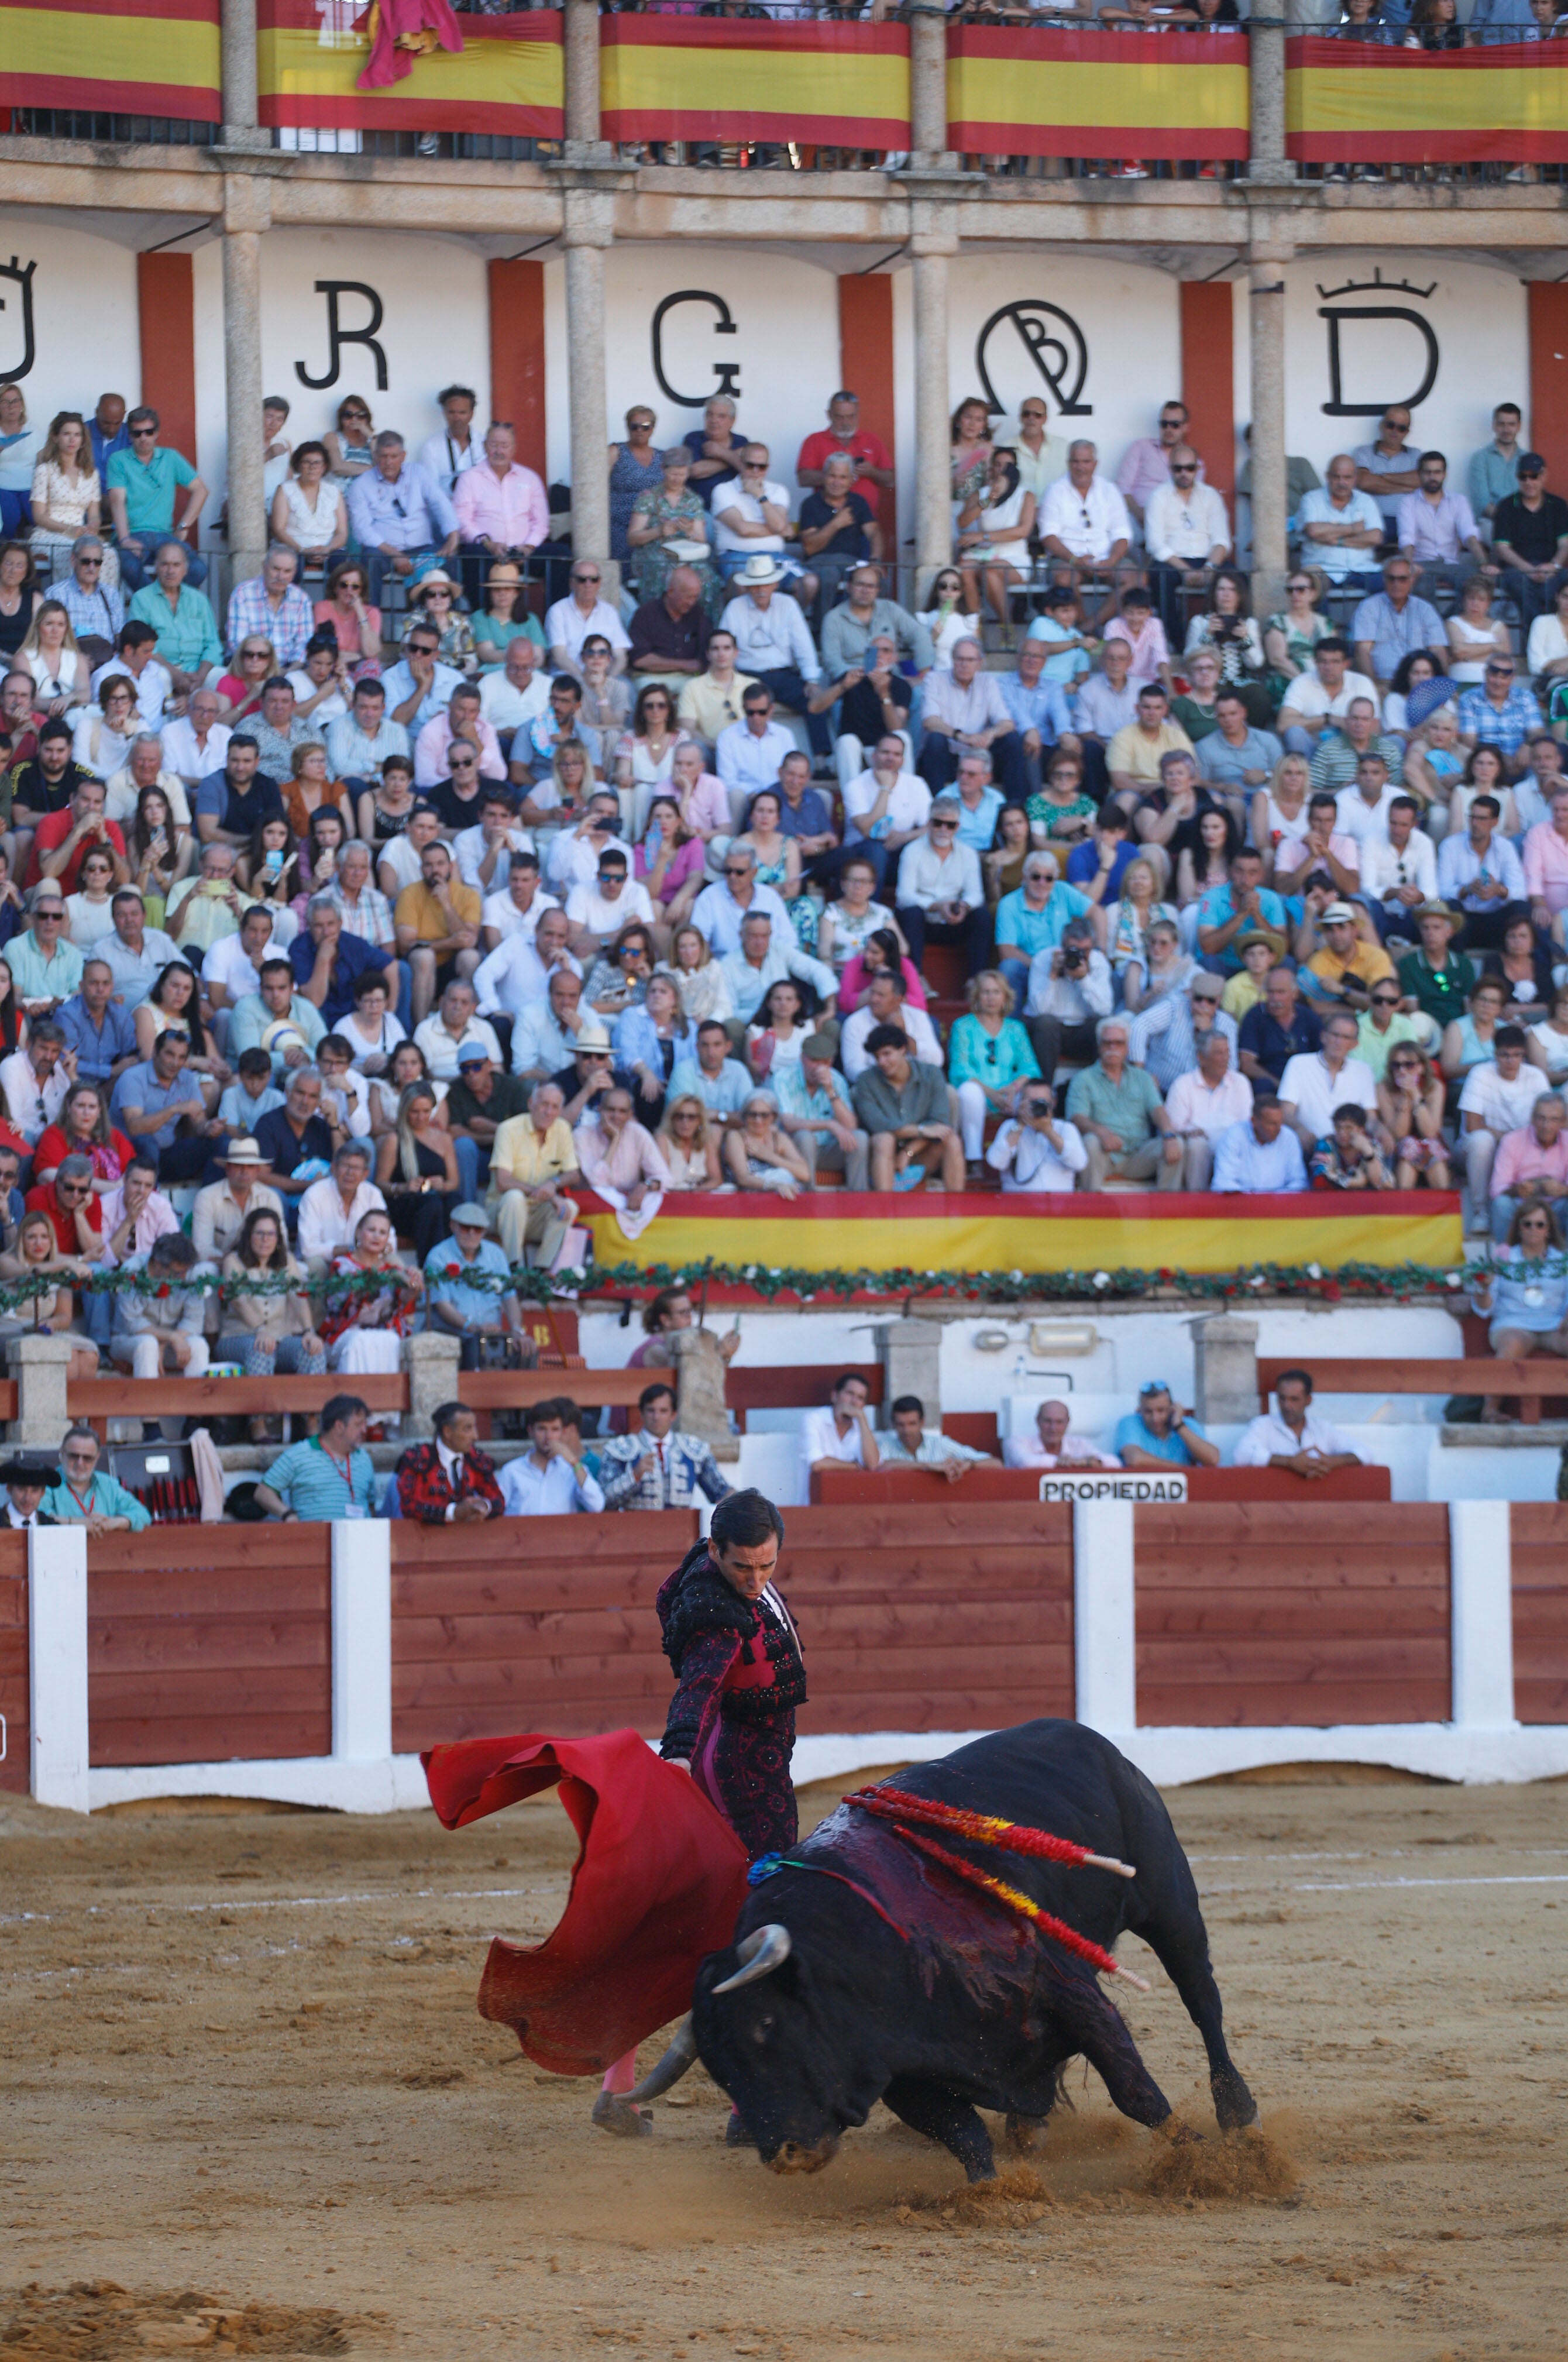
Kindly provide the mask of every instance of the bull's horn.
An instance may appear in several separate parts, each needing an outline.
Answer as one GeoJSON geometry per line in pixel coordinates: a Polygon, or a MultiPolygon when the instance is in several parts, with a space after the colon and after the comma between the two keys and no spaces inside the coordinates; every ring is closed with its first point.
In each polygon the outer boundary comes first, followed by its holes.
{"type": "Polygon", "coordinates": [[[715,1994],[734,1991],[757,1981],[780,1967],[790,1957],[792,1947],[789,1929],[779,1923],[770,1923],[744,1938],[738,1948],[739,1967],[734,1974],[712,1989],[715,1994]]]}
{"type": "Polygon", "coordinates": [[[629,2103],[639,2103],[657,2098],[674,2086],[697,2060],[697,2051],[689,2014],[680,2023],[665,2054],[649,2072],[626,2096],[629,2103]]]}

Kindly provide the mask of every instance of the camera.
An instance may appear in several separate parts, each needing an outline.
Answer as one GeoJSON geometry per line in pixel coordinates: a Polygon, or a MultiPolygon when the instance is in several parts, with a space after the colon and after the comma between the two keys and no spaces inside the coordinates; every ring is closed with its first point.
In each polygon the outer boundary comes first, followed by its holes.
{"type": "Polygon", "coordinates": [[[1023,1101],[1022,1112],[1026,1119],[1038,1121],[1049,1119],[1053,1113],[1053,1103],[1049,1098],[1032,1097],[1023,1101]]]}
{"type": "Polygon", "coordinates": [[[1069,944],[1063,947],[1063,965],[1065,972],[1073,973],[1081,971],[1087,967],[1088,956],[1088,950],[1081,946],[1069,944]]]}

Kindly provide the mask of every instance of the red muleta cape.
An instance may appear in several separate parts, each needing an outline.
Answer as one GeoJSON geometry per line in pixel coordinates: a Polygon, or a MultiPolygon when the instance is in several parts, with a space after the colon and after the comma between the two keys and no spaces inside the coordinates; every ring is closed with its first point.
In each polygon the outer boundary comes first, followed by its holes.
{"type": "Polygon", "coordinates": [[[370,58],[356,81],[356,89],[367,92],[388,87],[412,73],[415,58],[437,48],[460,55],[464,47],[461,32],[448,0],[372,0],[372,6],[355,21],[355,30],[368,30],[370,42],[370,58]]]}
{"type": "Polygon", "coordinates": [[[576,1740],[534,1735],[474,1740],[435,1748],[422,1756],[433,1807],[446,1828],[461,1827],[555,1784],[580,1840],[566,1910],[553,1932],[536,1948],[494,1937],[480,1984],[480,2014],[515,2028],[524,2052],[539,2066],[565,2075],[601,2073],[634,2046],[690,2008],[700,1959],[729,1943],[746,1889],[747,1855],[733,1830],[686,1774],[663,1763],[636,1732],[628,1729],[576,1740]]]}

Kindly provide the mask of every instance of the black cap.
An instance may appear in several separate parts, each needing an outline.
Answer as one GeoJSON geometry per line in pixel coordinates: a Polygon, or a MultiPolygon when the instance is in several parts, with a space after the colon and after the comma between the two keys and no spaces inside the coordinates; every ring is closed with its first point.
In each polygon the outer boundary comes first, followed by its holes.
{"type": "Polygon", "coordinates": [[[1540,454],[1531,451],[1520,455],[1517,464],[1517,472],[1520,474],[1529,474],[1545,473],[1547,469],[1547,461],[1540,454]]]}
{"type": "Polygon", "coordinates": [[[49,1489],[58,1485],[61,1480],[61,1468],[45,1458],[35,1460],[18,1454],[0,1462],[0,1483],[8,1486],[13,1484],[34,1485],[49,1489]]]}

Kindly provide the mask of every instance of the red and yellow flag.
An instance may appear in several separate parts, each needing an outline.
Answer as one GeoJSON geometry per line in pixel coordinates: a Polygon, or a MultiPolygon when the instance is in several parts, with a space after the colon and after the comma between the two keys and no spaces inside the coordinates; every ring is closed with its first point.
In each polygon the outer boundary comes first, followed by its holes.
{"type": "Polygon", "coordinates": [[[1430,53],[1303,36],[1287,42],[1286,142],[1289,157],[1302,162],[1561,162],[1568,157],[1568,41],[1510,44],[1430,53]]]}
{"type": "Polygon", "coordinates": [[[1242,39],[1162,32],[1156,39],[1100,31],[1010,30],[961,24],[949,31],[947,77],[948,141],[953,149],[966,153],[1213,161],[1245,159],[1249,144],[1249,81],[1246,46],[1242,39]]]}
{"type": "Polygon", "coordinates": [[[221,120],[220,0],[0,0],[0,107],[57,108],[217,123],[221,120]]]}
{"type": "Polygon", "coordinates": [[[904,26],[696,18],[662,15],[601,17],[602,130],[607,140],[758,140],[900,149],[909,146],[909,38],[904,26]]]}
{"type": "Polygon", "coordinates": [[[369,59],[368,12],[345,27],[331,20],[351,16],[347,6],[324,13],[314,0],[258,0],[259,116],[263,127],[474,132],[558,139],[563,135],[564,83],[561,13],[558,10],[529,11],[512,16],[463,15],[458,20],[465,47],[457,56],[439,50],[414,60],[412,72],[388,89],[362,91],[355,85],[369,59]]]}

